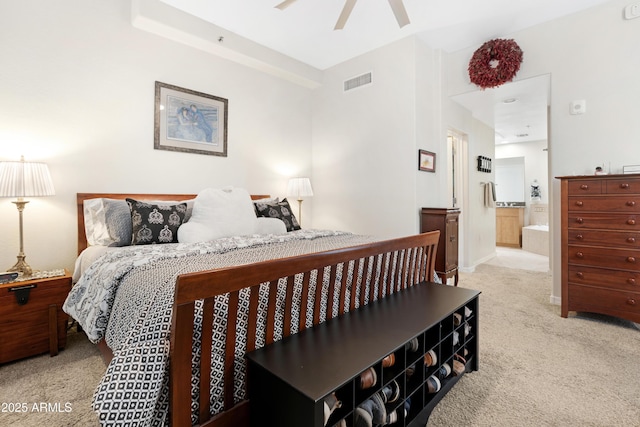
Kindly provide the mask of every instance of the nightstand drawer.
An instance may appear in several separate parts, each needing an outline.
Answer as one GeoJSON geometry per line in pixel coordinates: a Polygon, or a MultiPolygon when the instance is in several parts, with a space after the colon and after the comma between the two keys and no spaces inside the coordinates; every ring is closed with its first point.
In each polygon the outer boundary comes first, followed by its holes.
{"type": "Polygon", "coordinates": [[[0,364],[42,353],[49,352],[53,355],[66,345],[66,331],[68,316],[62,310],[62,306],[71,288],[71,278],[69,274],[57,277],[9,283],[0,285],[0,364]],[[23,298],[22,303],[18,303],[18,295],[23,298]]]}

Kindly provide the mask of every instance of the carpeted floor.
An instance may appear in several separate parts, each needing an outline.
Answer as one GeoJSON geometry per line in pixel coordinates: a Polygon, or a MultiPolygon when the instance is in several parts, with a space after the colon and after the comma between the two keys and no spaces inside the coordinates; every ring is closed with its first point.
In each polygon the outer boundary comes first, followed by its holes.
{"type": "MultiPolygon", "coordinates": [[[[486,264],[478,267],[474,273],[461,273],[459,286],[481,290],[480,303],[480,370],[466,375],[460,381],[435,409],[427,426],[579,426],[583,427],[624,426],[640,427],[640,331],[631,323],[603,316],[583,314],[564,319],[559,316],[559,307],[548,304],[552,278],[548,273],[512,269],[486,264]]],[[[97,350],[82,334],[70,332],[67,348],[54,358],[44,355],[0,366],[0,426],[90,426],[98,426],[90,406],[93,391],[105,368],[97,350]],[[27,413],[15,413],[15,404],[26,403],[27,413]]]]}
{"type": "Polygon", "coordinates": [[[551,276],[547,273],[511,269],[481,264],[473,274],[461,274],[459,286],[481,290],[480,303],[480,370],[464,376],[436,408],[429,421],[429,427],[448,426],[576,426],[589,427],[621,426],[640,427],[640,332],[633,323],[594,314],[573,315],[566,319],[560,317],[560,307],[549,304],[551,276]]]}

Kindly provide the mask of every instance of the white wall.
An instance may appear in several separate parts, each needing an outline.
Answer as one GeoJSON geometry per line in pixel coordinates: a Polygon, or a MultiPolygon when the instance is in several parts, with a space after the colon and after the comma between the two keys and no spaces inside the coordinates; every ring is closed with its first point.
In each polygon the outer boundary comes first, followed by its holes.
{"type": "Polygon", "coordinates": [[[417,210],[415,205],[417,160],[416,139],[415,40],[408,38],[325,70],[322,87],[315,91],[313,122],[313,145],[314,225],[319,228],[337,229],[389,237],[412,234],[417,231],[417,210]],[[343,93],[343,81],[372,71],[372,84],[343,93]]]}
{"type": "MultiPolygon", "coordinates": [[[[76,227],[75,196],[76,192],[121,192],[196,193],[205,187],[241,186],[254,193],[284,195],[288,176],[311,174],[311,90],[224,59],[134,28],[131,24],[131,0],[92,1],[64,0],[53,2],[26,0],[19,2],[3,2],[0,6],[0,91],[2,98],[0,105],[0,160],[18,160],[22,153],[29,160],[48,162],[56,190],[56,196],[31,200],[24,213],[25,247],[28,262],[36,269],[73,268],[76,251],[76,227]],[[229,102],[228,158],[153,150],[154,81],[159,81],[226,98],[229,102]]],[[[0,269],[13,265],[18,249],[18,213],[10,199],[0,199],[0,269]]],[[[305,226],[312,226],[312,199],[304,204],[305,226]]]]}
{"type": "MultiPolygon", "coordinates": [[[[640,149],[636,143],[640,138],[640,105],[634,95],[638,92],[638,71],[640,67],[638,44],[640,37],[640,19],[623,20],[623,12],[628,0],[614,0],[582,12],[530,28],[511,35],[524,51],[524,61],[517,76],[518,80],[550,73],[551,77],[550,134],[549,142],[550,175],[591,174],[596,165],[610,162],[613,172],[620,171],[624,164],[637,164],[640,160],[640,149]],[[587,112],[583,115],[569,115],[570,101],[586,99],[587,112]]],[[[552,234],[553,239],[552,264],[554,282],[552,298],[557,299],[560,295],[560,224],[559,181],[553,180],[551,184],[552,234]]],[[[447,72],[450,77],[449,95],[463,93],[473,89],[466,73],[468,61],[476,47],[448,55],[447,72]]]]}

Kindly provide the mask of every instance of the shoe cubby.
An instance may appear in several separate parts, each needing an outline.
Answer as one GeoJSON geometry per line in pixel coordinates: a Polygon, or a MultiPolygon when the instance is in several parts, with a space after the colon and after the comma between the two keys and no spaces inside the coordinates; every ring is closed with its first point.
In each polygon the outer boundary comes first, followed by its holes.
{"type": "Polygon", "coordinates": [[[386,416],[385,424],[402,427],[425,426],[432,410],[465,372],[478,369],[477,358],[478,302],[479,292],[462,288],[428,283],[423,283],[397,293],[247,354],[248,386],[252,426],[272,425],[321,427],[328,426],[353,427],[382,424],[374,419],[386,416]],[[463,370],[458,373],[454,372],[453,363],[461,358],[463,370]]]}

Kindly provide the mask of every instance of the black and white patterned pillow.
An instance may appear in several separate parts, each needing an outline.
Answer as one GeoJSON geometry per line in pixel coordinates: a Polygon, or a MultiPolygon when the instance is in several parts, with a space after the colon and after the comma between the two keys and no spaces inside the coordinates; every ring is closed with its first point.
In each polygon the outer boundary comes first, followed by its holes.
{"type": "Polygon", "coordinates": [[[127,198],[126,200],[130,208],[132,224],[132,245],[141,245],[159,243],[178,243],[177,231],[184,221],[185,215],[187,211],[187,203],[172,204],[150,203],[127,198]]]}
{"type": "Polygon", "coordinates": [[[255,210],[258,217],[266,217],[277,218],[283,221],[285,224],[287,231],[301,230],[301,228],[290,207],[288,200],[286,198],[278,202],[269,202],[265,203],[259,202],[254,203],[255,210]]]}

